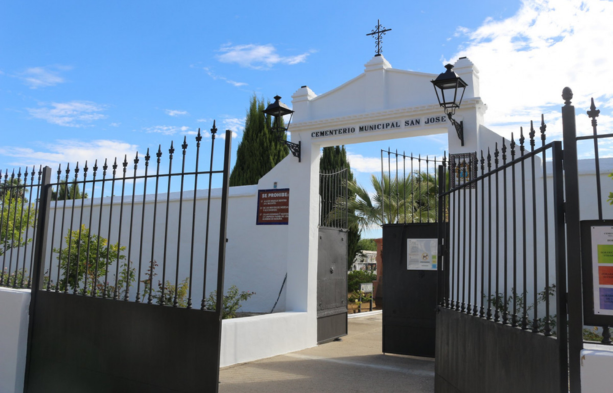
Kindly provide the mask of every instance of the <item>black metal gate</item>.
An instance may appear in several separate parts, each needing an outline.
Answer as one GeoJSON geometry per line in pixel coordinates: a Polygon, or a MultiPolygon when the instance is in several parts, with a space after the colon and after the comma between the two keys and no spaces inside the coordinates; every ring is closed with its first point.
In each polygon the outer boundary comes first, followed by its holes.
{"type": "Polygon", "coordinates": [[[320,173],[320,203],[317,282],[317,343],[323,343],[347,335],[347,265],[348,243],[348,168],[338,170],[320,173]]]}
{"type": "MultiPolygon", "coordinates": [[[[33,226],[15,241],[4,242],[3,273],[0,277],[0,286],[32,287],[25,392],[216,392],[218,388],[230,159],[232,136],[226,131],[222,170],[213,170],[214,143],[217,129],[213,126],[209,161],[201,162],[201,134],[196,135],[196,151],[189,155],[187,138],[181,146],[180,170],[173,171],[174,145],[170,145],[168,160],[163,165],[161,145],[156,154],[128,160],[90,164],[57,170],[57,181],[51,182],[51,168],[47,167],[38,172],[38,184],[34,182],[34,169],[29,186],[27,171],[23,182],[4,176],[3,193],[7,202],[2,204],[2,213],[17,211],[12,205],[20,204],[24,226],[33,226]],[[212,201],[211,186],[215,175],[222,176],[222,198],[212,201]],[[195,166],[195,171],[186,171],[186,161],[195,166]],[[197,192],[199,184],[208,185],[208,190],[197,192]],[[12,249],[18,247],[13,259],[12,249]]],[[[8,219],[0,223],[10,227],[8,219]]]]}
{"type": "Polygon", "coordinates": [[[441,160],[434,158],[401,154],[389,150],[381,152],[382,166],[381,180],[383,195],[382,201],[383,245],[383,328],[382,347],[384,353],[429,357],[435,357],[436,314],[438,273],[436,268],[437,260],[436,248],[438,233],[437,215],[438,197],[438,174],[436,169],[441,160]]]}
{"type": "Polygon", "coordinates": [[[439,310],[437,318],[436,392],[564,392],[568,391],[566,267],[566,239],[564,223],[564,181],[562,142],[545,143],[546,126],[542,118],[539,137],[532,123],[526,136],[521,129],[519,142],[503,139],[486,152],[451,155],[439,168],[441,179],[449,173],[450,187],[441,186],[439,201],[439,242],[442,258],[439,268],[439,310]],[[548,173],[552,173],[552,182],[548,183],[548,173]],[[539,138],[541,148],[535,147],[539,138]]]}

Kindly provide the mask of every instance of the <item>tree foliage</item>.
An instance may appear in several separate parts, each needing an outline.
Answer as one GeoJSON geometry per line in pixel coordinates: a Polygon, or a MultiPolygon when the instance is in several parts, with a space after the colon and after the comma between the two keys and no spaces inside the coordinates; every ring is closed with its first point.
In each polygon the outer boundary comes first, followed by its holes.
{"type": "Polygon", "coordinates": [[[360,250],[365,251],[377,251],[377,245],[374,239],[362,239],[358,242],[358,246],[360,250]]]}
{"type": "Polygon", "coordinates": [[[0,230],[0,257],[13,248],[17,248],[25,245],[31,241],[31,239],[26,239],[24,235],[27,227],[34,225],[36,214],[35,205],[29,204],[27,199],[25,199],[23,189],[4,188],[2,198],[0,230]]]}
{"type": "MultiPolygon", "coordinates": [[[[271,127],[271,119],[263,113],[266,106],[263,99],[259,100],[255,95],[251,98],[247,112],[242,140],[239,144],[237,151],[237,157],[235,165],[231,173],[230,180],[230,186],[237,186],[257,184],[260,178],[267,173],[282,160],[288,155],[289,151],[288,147],[279,141],[277,136],[271,127]]],[[[283,135],[283,139],[287,138],[283,135]]]]}
{"type": "Polygon", "coordinates": [[[58,255],[60,274],[58,284],[49,283],[61,291],[69,289],[73,290],[77,288],[91,296],[95,290],[95,296],[104,295],[108,297],[118,296],[121,300],[125,296],[126,284],[130,286],[135,280],[135,268],[128,269],[126,258],[122,253],[126,249],[125,245],[120,247],[118,243],[109,245],[107,239],[91,233],[83,224],[80,229],[68,232],[64,239],[66,247],[52,250],[58,255]],[[119,274],[117,275],[116,263],[119,263],[119,274]],[[104,280],[108,277],[109,281],[104,280]]]}
{"type": "Polygon", "coordinates": [[[372,195],[363,187],[355,182],[349,182],[349,187],[356,195],[355,199],[350,200],[350,208],[356,213],[350,216],[350,220],[363,228],[393,223],[432,222],[437,222],[438,194],[438,185],[433,175],[425,173],[415,173],[403,179],[397,179],[384,176],[380,179],[373,174],[370,179],[376,194],[372,195]]]}
{"type": "Polygon", "coordinates": [[[60,183],[59,190],[52,190],[52,195],[51,197],[53,201],[60,200],[77,200],[83,197],[88,198],[88,193],[81,194],[79,185],[75,181],[68,185],[66,180],[60,183]]]}

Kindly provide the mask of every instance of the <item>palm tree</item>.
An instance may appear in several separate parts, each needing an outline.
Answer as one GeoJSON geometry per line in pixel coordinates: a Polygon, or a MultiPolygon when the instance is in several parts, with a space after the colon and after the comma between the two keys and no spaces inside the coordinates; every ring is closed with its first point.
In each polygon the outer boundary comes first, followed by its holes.
{"type": "Polygon", "coordinates": [[[372,196],[364,187],[354,182],[349,182],[348,189],[357,196],[349,202],[349,208],[355,212],[349,219],[358,223],[361,228],[376,226],[393,223],[403,223],[436,222],[438,210],[438,185],[434,176],[423,172],[409,175],[403,179],[384,176],[380,179],[372,174],[371,181],[375,192],[372,196]]]}

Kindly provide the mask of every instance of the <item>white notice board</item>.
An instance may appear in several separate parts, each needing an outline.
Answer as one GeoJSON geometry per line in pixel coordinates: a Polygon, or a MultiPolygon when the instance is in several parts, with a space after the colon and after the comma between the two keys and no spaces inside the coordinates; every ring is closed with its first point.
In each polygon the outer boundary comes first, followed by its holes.
{"type": "Polygon", "coordinates": [[[613,227],[609,226],[592,226],[591,230],[592,250],[592,267],[594,306],[594,315],[613,315],[613,227]]]}
{"type": "Polygon", "coordinates": [[[437,270],[437,253],[438,239],[407,239],[407,270],[437,270]]]}

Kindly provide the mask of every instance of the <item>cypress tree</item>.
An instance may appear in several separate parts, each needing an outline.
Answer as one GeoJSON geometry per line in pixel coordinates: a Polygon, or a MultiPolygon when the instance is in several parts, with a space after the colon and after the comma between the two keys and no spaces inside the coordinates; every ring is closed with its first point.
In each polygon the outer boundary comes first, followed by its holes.
{"type": "MultiPolygon", "coordinates": [[[[81,199],[83,195],[81,193],[80,188],[78,184],[73,182],[67,188],[67,183],[64,179],[59,186],[59,190],[52,190],[52,194],[51,199],[55,201],[56,200],[76,200],[81,199]]],[[[83,197],[88,198],[88,194],[86,192],[83,197]]]]}
{"type": "MultiPolygon", "coordinates": [[[[320,172],[327,171],[333,171],[340,170],[344,168],[348,168],[348,174],[347,178],[349,182],[353,182],[353,174],[351,170],[350,164],[347,160],[346,155],[346,150],[344,146],[336,146],[334,147],[324,147],[322,156],[320,158],[320,172]]],[[[361,232],[358,223],[349,223],[348,234],[348,249],[347,270],[349,270],[357,253],[361,251],[359,248],[358,243],[361,237],[361,232]]],[[[349,189],[348,200],[355,198],[355,194],[349,189]]],[[[350,210],[349,213],[350,217],[354,212],[350,210]]],[[[320,184],[320,193],[322,192],[322,188],[320,184]]]]}
{"type": "Polygon", "coordinates": [[[289,150],[287,146],[279,141],[271,127],[272,120],[263,113],[266,106],[263,99],[259,100],[254,94],[250,100],[249,107],[247,112],[244,131],[242,141],[239,143],[236,162],[230,177],[230,186],[237,186],[257,184],[260,178],[270,171],[274,166],[287,156],[289,150]]]}

